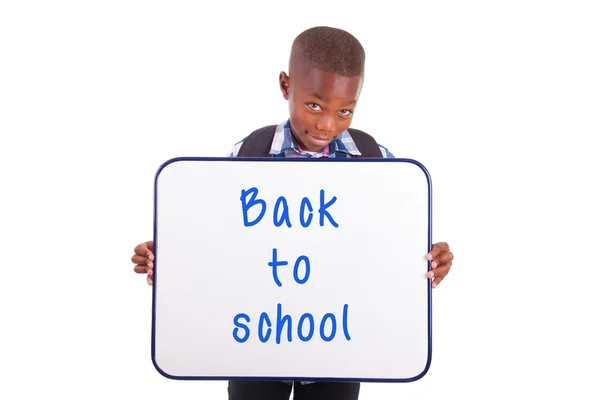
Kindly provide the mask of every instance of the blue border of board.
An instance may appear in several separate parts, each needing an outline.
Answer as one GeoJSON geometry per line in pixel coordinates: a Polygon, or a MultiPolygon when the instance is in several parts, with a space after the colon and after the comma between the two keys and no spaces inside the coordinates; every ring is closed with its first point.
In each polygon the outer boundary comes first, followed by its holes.
{"type": "MultiPolygon", "coordinates": [[[[154,252],[155,257],[153,274],[152,299],[151,344],[151,359],[154,366],[159,373],[167,378],[175,380],[198,380],[211,381],[234,380],[257,381],[298,381],[329,382],[333,381],[344,382],[385,382],[396,383],[417,381],[427,374],[431,364],[432,354],[432,291],[430,278],[426,279],[428,304],[428,353],[427,360],[424,370],[419,374],[411,378],[395,379],[355,378],[323,378],[294,376],[290,377],[260,377],[240,376],[236,377],[220,376],[174,376],[163,371],[158,365],[155,358],[156,291],[156,285],[158,276],[157,237],[157,199],[158,179],[162,170],[171,163],[182,161],[241,162],[262,162],[364,162],[370,163],[377,162],[401,162],[414,164],[424,172],[427,181],[428,193],[428,246],[424,254],[428,253],[432,246],[432,188],[430,175],[424,165],[415,160],[407,158],[278,158],[256,157],[176,157],[168,160],[162,164],[156,172],[154,184],[153,228],[154,252]]],[[[427,260],[427,271],[431,271],[431,262],[427,260]]]]}

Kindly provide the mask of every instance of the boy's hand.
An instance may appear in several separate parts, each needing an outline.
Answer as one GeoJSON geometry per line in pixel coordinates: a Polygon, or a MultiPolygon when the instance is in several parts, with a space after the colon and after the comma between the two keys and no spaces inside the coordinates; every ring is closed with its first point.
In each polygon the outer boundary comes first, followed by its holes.
{"type": "Polygon", "coordinates": [[[147,273],[147,283],[152,286],[153,282],[153,264],[154,256],[153,252],[154,250],[153,241],[147,241],[136,246],[134,250],[134,254],[131,259],[134,264],[136,264],[134,267],[134,272],[142,274],[147,273]]]}
{"type": "Polygon", "coordinates": [[[454,256],[452,252],[450,252],[448,244],[444,242],[440,242],[433,245],[432,250],[427,255],[427,259],[431,261],[431,269],[426,276],[429,278],[434,278],[432,284],[432,288],[435,288],[445,277],[449,272],[454,256]]]}

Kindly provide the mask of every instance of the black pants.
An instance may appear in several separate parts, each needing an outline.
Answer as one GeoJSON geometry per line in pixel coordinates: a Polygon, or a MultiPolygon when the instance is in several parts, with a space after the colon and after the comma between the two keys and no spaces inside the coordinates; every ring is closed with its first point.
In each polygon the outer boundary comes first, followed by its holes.
{"type": "MultiPolygon", "coordinates": [[[[284,382],[272,381],[230,381],[228,386],[229,400],[288,400],[292,391],[292,385],[284,382]]],[[[292,400],[358,400],[360,385],[358,382],[319,382],[302,385],[296,381],[293,386],[294,395],[292,400]]]]}

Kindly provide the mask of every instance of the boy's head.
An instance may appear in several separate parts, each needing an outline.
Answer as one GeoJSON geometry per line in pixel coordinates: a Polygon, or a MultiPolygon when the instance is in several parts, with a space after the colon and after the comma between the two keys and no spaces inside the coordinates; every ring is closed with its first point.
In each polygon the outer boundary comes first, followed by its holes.
{"type": "Polygon", "coordinates": [[[292,45],[289,64],[289,77],[284,71],[279,74],[280,87],[285,99],[289,101],[290,119],[293,134],[303,149],[309,151],[318,151],[333,141],[350,125],[363,83],[365,53],[361,44],[354,36],[343,30],[329,27],[314,27],[303,32],[297,36],[292,45]]]}

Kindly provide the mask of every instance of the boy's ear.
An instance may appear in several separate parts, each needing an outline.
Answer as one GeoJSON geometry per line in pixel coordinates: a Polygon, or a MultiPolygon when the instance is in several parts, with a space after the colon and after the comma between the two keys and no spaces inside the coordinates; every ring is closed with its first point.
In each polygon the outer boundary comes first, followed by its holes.
{"type": "Polygon", "coordinates": [[[289,98],[289,89],[290,85],[289,82],[289,78],[286,73],[282,71],[279,75],[279,81],[280,89],[285,99],[288,100],[289,98]]]}

